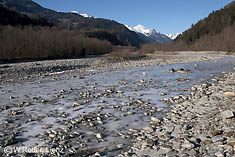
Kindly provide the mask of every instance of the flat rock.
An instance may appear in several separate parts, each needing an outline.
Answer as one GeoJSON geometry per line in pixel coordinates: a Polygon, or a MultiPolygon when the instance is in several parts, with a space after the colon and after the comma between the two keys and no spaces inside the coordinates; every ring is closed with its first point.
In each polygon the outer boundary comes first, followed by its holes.
{"type": "Polygon", "coordinates": [[[189,149],[190,149],[194,148],[194,144],[193,144],[188,141],[186,141],[182,144],[182,148],[189,149]]]}
{"type": "Polygon", "coordinates": [[[234,113],[232,111],[228,110],[221,112],[221,116],[225,119],[231,118],[234,117],[234,113]]]}
{"type": "Polygon", "coordinates": [[[193,150],[191,150],[186,153],[190,156],[196,156],[197,154],[197,152],[196,151],[192,149],[193,150]]]}
{"type": "Polygon", "coordinates": [[[225,140],[224,139],[221,135],[218,135],[216,136],[211,139],[213,143],[221,141],[225,140]]]}

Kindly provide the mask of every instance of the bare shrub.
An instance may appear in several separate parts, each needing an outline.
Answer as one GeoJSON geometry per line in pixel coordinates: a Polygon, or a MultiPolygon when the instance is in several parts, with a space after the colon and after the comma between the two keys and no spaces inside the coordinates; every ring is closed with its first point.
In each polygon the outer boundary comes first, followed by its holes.
{"type": "Polygon", "coordinates": [[[141,46],[141,47],[139,51],[143,54],[147,54],[152,53],[155,51],[161,51],[162,49],[163,44],[157,43],[150,43],[142,45],[141,46]]]}
{"type": "Polygon", "coordinates": [[[135,48],[137,47],[125,46],[114,46],[112,52],[110,54],[111,57],[115,58],[130,59],[137,59],[145,56],[142,54],[140,54],[142,53],[135,48]]]}
{"type": "Polygon", "coordinates": [[[38,27],[26,26],[22,28],[20,27],[4,26],[0,26],[0,60],[6,60],[31,59],[59,58],[68,57],[75,57],[84,56],[84,51],[86,55],[98,55],[107,53],[112,50],[112,45],[107,41],[102,41],[98,39],[89,38],[85,38],[81,32],[45,27],[38,27]]]}

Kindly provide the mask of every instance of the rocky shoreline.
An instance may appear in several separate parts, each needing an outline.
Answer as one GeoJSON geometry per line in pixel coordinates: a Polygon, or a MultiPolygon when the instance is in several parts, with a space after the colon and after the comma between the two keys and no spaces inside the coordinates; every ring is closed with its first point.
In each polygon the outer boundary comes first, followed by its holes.
{"type": "Polygon", "coordinates": [[[235,151],[235,93],[234,95],[235,87],[235,73],[224,74],[224,78],[218,79],[217,78],[218,84],[206,84],[196,85],[191,88],[191,94],[184,98],[178,96],[170,98],[169,100],[172,104],[169,112],[165,118],[161,119],[153,117],[151,119],[150,126],[143,129],[141,131],[135,132],[136,137],[136,141],[128,152],[119,155],[119,157],[128,156],[149,156],[153,157],[160,156],[177,157],[175,156],[186,157],[196,156],[205,157],[234,157],[235,151]]]}

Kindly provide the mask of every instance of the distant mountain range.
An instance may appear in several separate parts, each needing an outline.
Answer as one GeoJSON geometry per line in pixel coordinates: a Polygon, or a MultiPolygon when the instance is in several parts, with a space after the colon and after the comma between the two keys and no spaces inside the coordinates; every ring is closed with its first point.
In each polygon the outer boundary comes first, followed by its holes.
{"type": "Polygon", "coordinates": [[[155,42],[161,43],[170,42],[176,37],[173,35],[162,34],[154,29],[148,29],[141,25],[135,26],[137,27],[132,27],[126,26],[115,21],[101,18],[96,18],[87,14],[83,14],[77,11],[72,11],[68,13],[54,11],[43,7],[31,0],[0,0],[0,4],[5,5],[9,10],[14,10],[32,17],[36,16],[47,20],[51,24],[58,27],[63,28],[82,31],[86,35],[89,37],[93,37],[98,38],[102,40],[107,40],[115,45],[131,46],[135,46],[137,47],[144,43],[155,42]]]}
{"type": "Polygon", "coordinates": [[[36,3],[31,0],[0,0],[0,4],[4,4],[7,8],[12,9],[24,14],[31,15],[36,15],[46,19],[48,22],[53,24],[58,27],[82,31],[86,34],[88,34],[94,37],[105,39],[116,45],[131,46],[140,46],[140,44],[144,43],[135,32],[131,31],[124,26],[124,25],[112,20],[109,20],[101,18],[92,18],[94,17],[89,18],[73,13],[56,12],[56,11],[45,8],[36,3]],[[101,37],[99,36],[94,36],[97,35],[101,35],[104,34],[106,35],[101,37]],[[107,39],[104,37],[108,37],[107,39]]]}
{"type": "Polygon", "coordinates": [[[130,30],[136,32],[143,41],[147,43],[152,42],[165,43],[170,42],[173,40],[166,35],[156,31],[155,29],[150,29],[146,28],[143,26],[139,24],[140,25],[134,26],[136,27],[131,27],[127,25],[124,25],[130,30]]]}

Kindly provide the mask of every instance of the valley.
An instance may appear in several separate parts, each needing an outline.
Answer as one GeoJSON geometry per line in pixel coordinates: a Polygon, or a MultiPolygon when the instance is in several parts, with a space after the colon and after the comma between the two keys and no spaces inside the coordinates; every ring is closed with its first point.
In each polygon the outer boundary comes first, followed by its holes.
{"type": "Polygon", "coordinates": [[[116,2],[98,1],[74,1],[65,2],[54,0],[47,1],[39,0],[0,0],[0,151],[0,156],[19,157],[234,157],[235,151],[235,52],[235,2],[220,1],[215,3],[201,0],[189,2],[185,0],[179,1],[158,1],[150,0],[147,4],[121,0],[116,2]]]}

